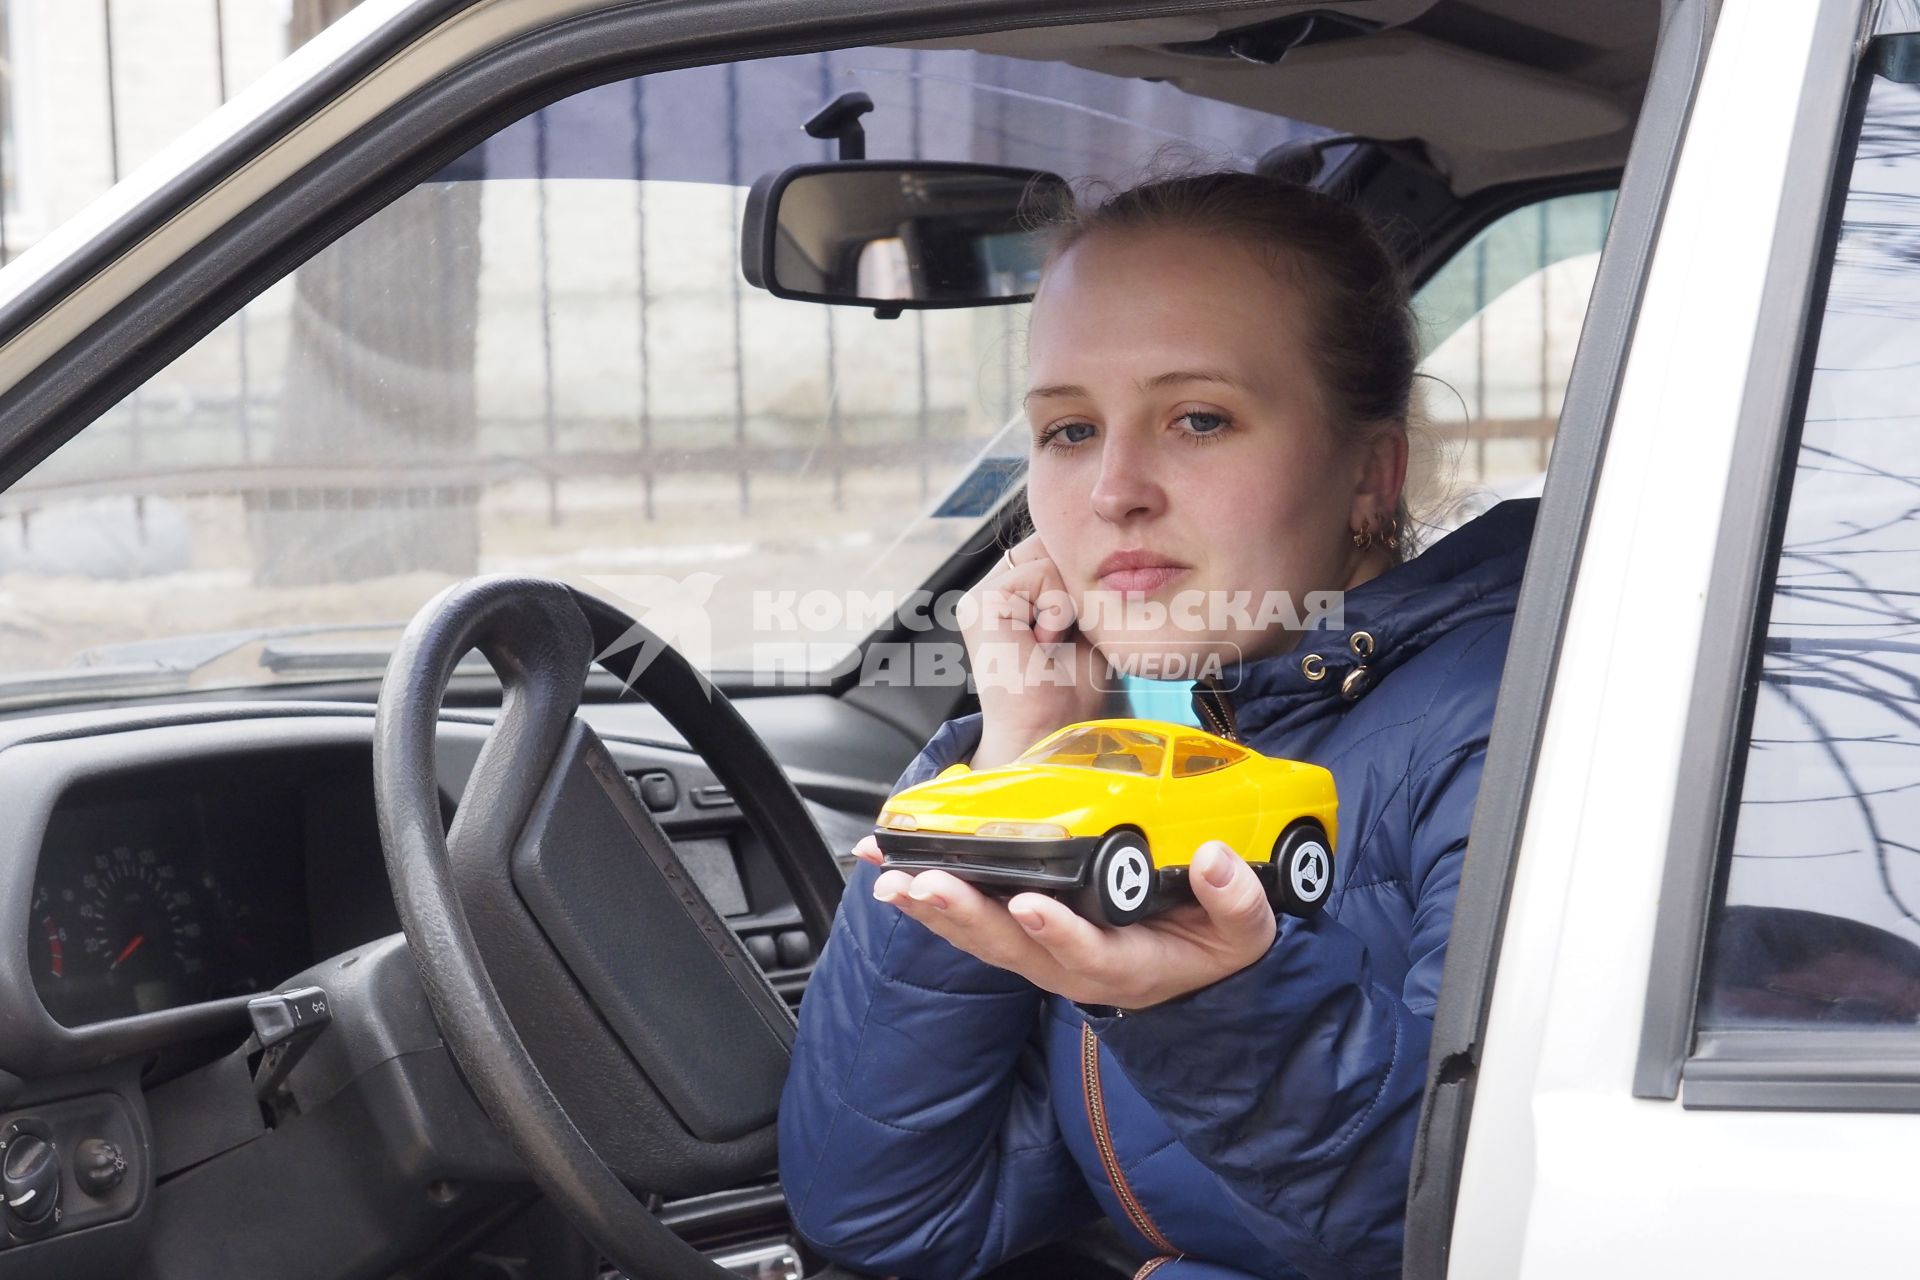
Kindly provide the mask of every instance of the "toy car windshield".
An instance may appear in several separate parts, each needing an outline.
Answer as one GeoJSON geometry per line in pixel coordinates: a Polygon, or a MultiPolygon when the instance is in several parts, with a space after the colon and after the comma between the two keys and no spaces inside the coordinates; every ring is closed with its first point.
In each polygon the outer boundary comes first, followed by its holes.
{"type": "Polygon", "coordinates": [[[1107,728],[1085,728],[1072,730],[1043,741],[1019,757],[1020,762],[1028,764],[1047,764],[1100,769],[1123,773],[1157,775],[1161,773],[1166,751],[1166,739],[1158,734],[1144,731],[1107,728]]]}

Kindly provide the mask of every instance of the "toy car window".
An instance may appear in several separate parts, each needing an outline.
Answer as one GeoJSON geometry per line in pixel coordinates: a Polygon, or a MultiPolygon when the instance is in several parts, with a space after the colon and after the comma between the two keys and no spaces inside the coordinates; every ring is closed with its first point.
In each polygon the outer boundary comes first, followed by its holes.
{"type": "Polygon", "coordinates": [[[1173,777],[1188,777],[1216,771],[1238,761],[1246,753],[1225,743],[1189,739],[1177,743],[1174,752],[1172,771],[1173,777]]]}
{"type": "Polygon", "coordinates": [[[1817,340],[1760,648],[1738,803],[1719,879],[1698,1018],[1702,1030],[1799,1026],[1912,1025],[1920,1021],[1920,580],[1920,223],[1920,35],[1880,40],[1869,53],[1869,83],[1817,329],[1817,340]]]}
{"type": "Polygon", "coordinates": [[[1160,735],[1144,731],[1100,728],[1079,730],[1038,745],[1020,758],[1027,763],[1066,765],[1145,775],[1159,775],[1165,758],[1166,742],[1160,735]]]}

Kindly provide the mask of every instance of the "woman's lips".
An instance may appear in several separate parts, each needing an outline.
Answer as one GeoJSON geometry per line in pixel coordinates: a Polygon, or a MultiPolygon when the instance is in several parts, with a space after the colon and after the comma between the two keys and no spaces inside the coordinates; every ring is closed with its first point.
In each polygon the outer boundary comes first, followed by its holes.
{"type": "Polygon", "coordinates": [[[1165,554],[1146,548],[1133,548],[1114,552],[1103,559],[1095,569],[1096,585],[1107,591],[1128,594],[1143,594],[1157,591],[1179,576],[1188,572],[1191,567],[1170,559],[1165,554]]]}
{"type": "Polygon", "coordinates": [[[1150,593],[1163,587],[1176,578],[1189,571],[1185,566],[1163,564],[1115,569],[1104,574],[1099,579],[1099,586],[1104,589],[1124,593],[1150,593]]]}

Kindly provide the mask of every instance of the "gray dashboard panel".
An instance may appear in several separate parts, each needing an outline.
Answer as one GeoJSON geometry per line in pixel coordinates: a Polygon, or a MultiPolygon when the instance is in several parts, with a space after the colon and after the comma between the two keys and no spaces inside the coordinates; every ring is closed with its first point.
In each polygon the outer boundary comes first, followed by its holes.
{"type": "MultiPolygon", "coordinates": [[[[245,1033],[245,995],[72,1027],[56,1022],[36,993],[29,960],[29,917],[46,823],[61,795],[76,784],[134,770],[282,751],[367,748],[371,788],[372,708],[365,705],[275,702],[210,704],[68,713],[0,722],[0,796],[7,797],[10,820],[0,828],[0,1069],[27,1078],[84,1070],[122,1058],[221,1033],[245,1033]]],[[[915,749],[902,734],[856,711],[844,712],[870,729],[872,741],[836,753],[836,762],[859,766],[865,777],[803,766],[790,771],[834,852],[845,860],[852,842],[867,831],[902,759],[915,749]]],[[[681,782],[678,805],[657,815],[667,825],[740,823],[739,810],[731,806],[695,808],[691,790],[714,782],[711,772],[644,705],[584,706],[580,716],[595,728],[625,772],[668,767],[681,782]]],[[[781,699],[741,699],[741,708],[783,760],[792,756],[795,737],[813,738],[812,762],[823,761],[819,747],[844,732],[821,707],[771,709],[776,702],[828,702],[831,698],[781,699]]],[[[437,765],[442,789],[450,799],[459,795],[491,721],[488,715],[449,711],[442,719],[437,765]]]]}

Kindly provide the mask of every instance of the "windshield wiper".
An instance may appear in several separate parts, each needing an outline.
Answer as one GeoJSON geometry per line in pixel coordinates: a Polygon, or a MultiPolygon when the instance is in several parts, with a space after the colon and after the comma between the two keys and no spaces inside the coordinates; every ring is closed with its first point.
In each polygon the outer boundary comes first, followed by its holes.
{"type": "MultiPolygon", "coordinates": [[[[281,626],[192,634],[96,646],[77,652],[67,667],[0,674],[0,708],[103,695],[137,696],[178,692],[190,688],[194,677],[210,665],[252,645],[303,636],[403,631],[405,622],[372,622],[281,626]]],[[[270,644],[262,652],[262,664],[279,671],[265,659],[272,649],[270,644]]],[[[383,656],[374,671],[385,669],[383,656]]]]}
{"type": "MultiPolygon", "coordinates": [[[[376,675],[385,673],[393,647],[379,644],[283,645],[270,644],[262,648],[259,663],[277,675],[322,674],[338,675],[358,673],[376,675]]],[[[476,649],[463,657],[455,667],[455,675],[492,675],[494,669],[476,649]]]]}
{"type": "Polygon", "coordinates": [[[315,635],[403,631],[406,622],[374,622],[286,625],[217,632],[198,633],[90,647],[75,654],[70,665],[79,668],[143,666],[148,669],[190,673],[249,646],[273,640],[315,635]]]}

